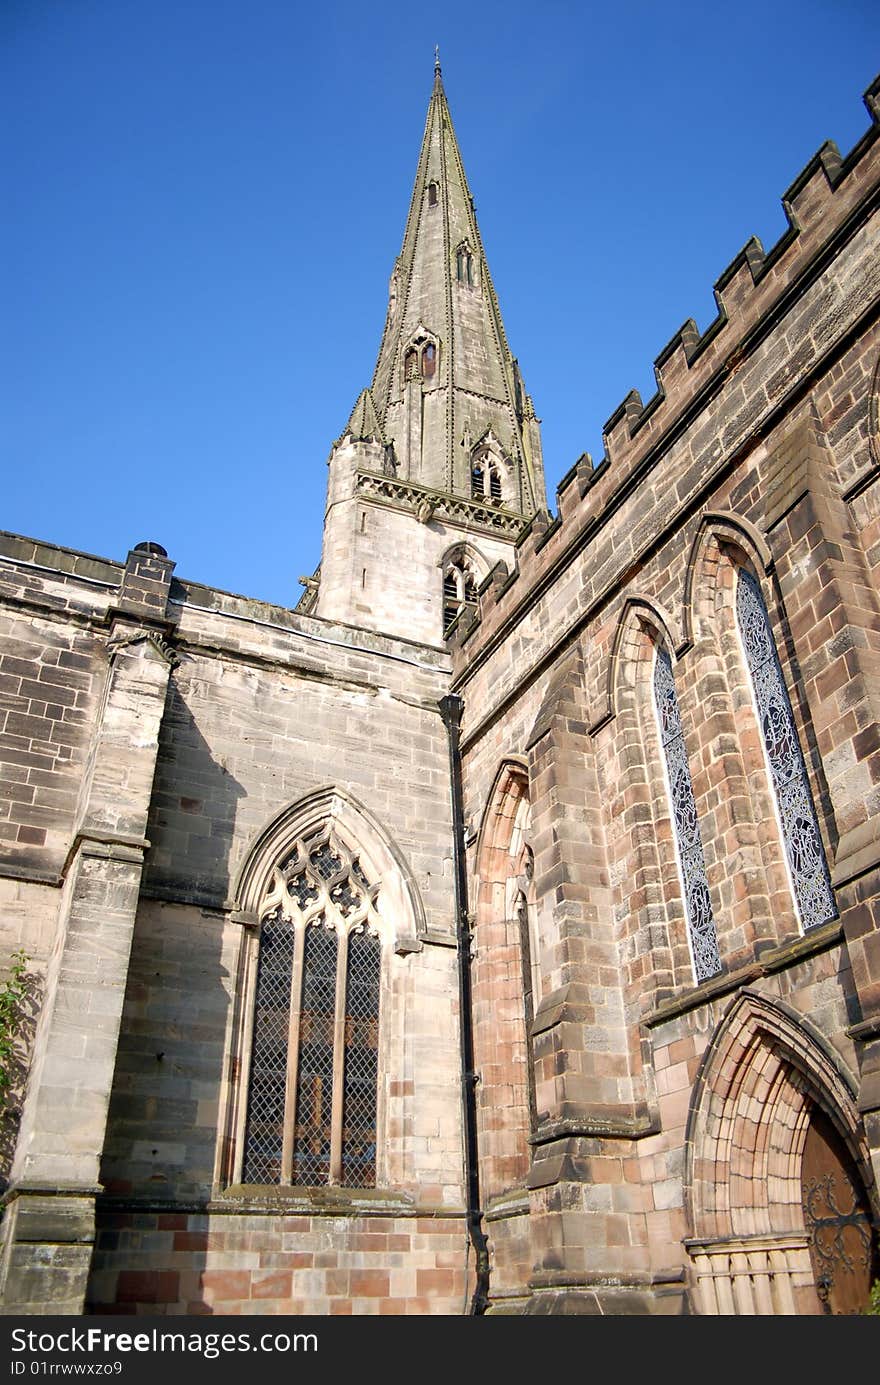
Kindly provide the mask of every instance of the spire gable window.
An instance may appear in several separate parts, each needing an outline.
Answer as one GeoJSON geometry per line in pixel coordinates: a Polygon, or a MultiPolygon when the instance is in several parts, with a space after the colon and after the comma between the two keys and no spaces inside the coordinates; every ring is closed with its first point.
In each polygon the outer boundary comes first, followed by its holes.
{"type": "Polygon", "coordinates": [[[421,328],[413,337],[405,348],[403,356],[403,384],[416,380],[429,385],[436,383],[439,361],[439,341],[432,335],[421,328]]]}
{"type": "Polygon", "coordinates": [[[381,956],[377,884],[371,883],[359,860],[328,827],[299,840],[274,870],[262,907],[242,1173],[245,1184],[372,1187],[376,1181],[378,1049],[381,956]]]}
{"type": "Polygon", "coordinates": [[[456,278],[458,283],[468,287],[475,287],[478,281],[477,272],[477,262],[476,257],[469,243],[465,241],[456,248],[455,257],[456,278]]]}
{"type": "Polygon", "coordinates": [[[816,927],[838,916],[803,755],[766,607],[757,579],[744,568],[740,568],[737,581],[736,604],[739,628],[753,690],[763,744],[784,842],[786,859],[797,908],[804,930],[816,927]]]}

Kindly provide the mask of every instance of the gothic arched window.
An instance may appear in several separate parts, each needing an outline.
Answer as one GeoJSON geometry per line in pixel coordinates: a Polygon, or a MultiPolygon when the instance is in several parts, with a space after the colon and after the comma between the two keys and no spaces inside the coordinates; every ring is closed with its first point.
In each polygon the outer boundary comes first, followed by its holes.
{"type": "Polygon", "coordinates": [[[689,939],[696,982],[701,982],[717,974],[721,966],[698,819],[670,656],[664,646],[660,646],[656,653],[654,668],[654,697],[667,773],[676,851],[683,885],[689,939]]]}
{"type": "Polygon", "coordinates": [[[251,1184],[373,1186],[376,1180],[377,1103],[380,950],[377,909],[378,885],[370,883],[357,858],[326,828],[300,840],[276,868],[262,908],[242,1176],[251,1184]]]}
{"type": "Polygon", "coordinates": [[[838,916],[802,752],[763,597],[757,581],[746,569],[740,568],[737,586],[737,615],[785,845],[785,851],[795,900],[804,929],[815,927],[838,916]]]}
{"type": "Polygon", "coordinates": [[[436,181],[429,182],[427,187],[428,197],[428,205],[432,207],[437,205],[438,199],[438,185],[436,181]]]}
{"type": "Polygon", "coordinates": [[[477,600],[477,579],[467,556],[462,553],[449,559],[444,568],[443,591],[443,630],[445,636],[459,613],[466,605],[475,605],[477,600]]]}

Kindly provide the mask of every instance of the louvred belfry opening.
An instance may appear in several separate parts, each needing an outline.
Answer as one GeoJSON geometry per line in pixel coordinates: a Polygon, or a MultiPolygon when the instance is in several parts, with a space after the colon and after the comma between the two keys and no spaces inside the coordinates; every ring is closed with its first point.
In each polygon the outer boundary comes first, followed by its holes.
{"type": "Polygon", "coordinates": [[[444,569],[443,590],[443,605],[444,635],[448,633],[453,623],[460,612],[468,606],[474,606],[477,601],[477,580],[470,561],[466,554],[459,554],[449,558],[444,569]]]}

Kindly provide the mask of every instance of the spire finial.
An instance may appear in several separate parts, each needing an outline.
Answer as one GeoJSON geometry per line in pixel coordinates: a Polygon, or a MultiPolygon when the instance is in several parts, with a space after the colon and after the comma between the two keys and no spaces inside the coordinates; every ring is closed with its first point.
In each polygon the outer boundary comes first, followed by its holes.
{"type": "Polygon", "coordinates": [[[441,71],[439,52],[439,45],[435,45],[435,56],[434,69],[435,75],[440,76],[441,71]]]}

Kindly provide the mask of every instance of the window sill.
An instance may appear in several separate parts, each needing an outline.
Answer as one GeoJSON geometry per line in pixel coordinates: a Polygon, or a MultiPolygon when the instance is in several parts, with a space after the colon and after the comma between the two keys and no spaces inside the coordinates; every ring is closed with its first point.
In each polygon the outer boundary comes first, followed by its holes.
{"type": "Polygon", "coordinates": [[[463,1208],[420,1204],[406,1193],[387,1189],[365,1188],[349,1188],[330,1186],[311,1187],[235,1184],[215,1191],[207,1210],[214,1213],[231,1212],[249,1212],[263,1214],[350,1217],[354,1216],[461,1217],[463,1208]]]}
{"type": "Polygon", "coordinates": [[[785,969],[815,954],[835,946],[843,937],[843,927],[840,919],[836,918],[793,939],[785,944],[762,948],[757,960],[732,972],[724,972],[683,994],[662,1003],[640,1021],[646,1028],[651,1029],[717,998],[734,991],[756,979],[785,969]]]}

